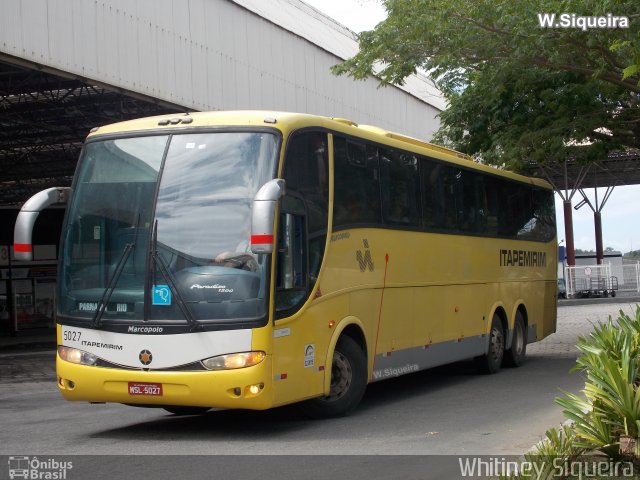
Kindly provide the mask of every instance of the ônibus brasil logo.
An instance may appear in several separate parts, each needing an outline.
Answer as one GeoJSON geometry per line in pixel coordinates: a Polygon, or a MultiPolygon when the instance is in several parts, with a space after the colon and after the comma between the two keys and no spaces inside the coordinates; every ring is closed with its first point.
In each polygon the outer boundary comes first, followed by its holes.
{"type": "Polygon", "coordinates": [[[41,459],[37,457],[21,456],[10,456],[8,462],[9,478],[13,480],[19,478],[27,479],[50,480],[63,480],[67,479],[67,471],[73,469],[73,462],[69,461],[62,461],[51,458],[41,459]]]}

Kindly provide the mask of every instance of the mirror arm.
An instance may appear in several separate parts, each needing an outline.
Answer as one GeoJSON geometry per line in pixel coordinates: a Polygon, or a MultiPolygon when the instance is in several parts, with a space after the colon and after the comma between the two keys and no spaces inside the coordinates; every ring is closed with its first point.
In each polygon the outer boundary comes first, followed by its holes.
{"type": "Polygon", "coordinates": [[[17,217],[14,229],[14,251],[15,259],[21,261],[31,261],[33,257],[32,235],[35,222],[40,212],[51,205],[58,204],[67,204],[70,190],[70,187],[55,187],[41,191],[30,198],[22,207],[17,217]]]}

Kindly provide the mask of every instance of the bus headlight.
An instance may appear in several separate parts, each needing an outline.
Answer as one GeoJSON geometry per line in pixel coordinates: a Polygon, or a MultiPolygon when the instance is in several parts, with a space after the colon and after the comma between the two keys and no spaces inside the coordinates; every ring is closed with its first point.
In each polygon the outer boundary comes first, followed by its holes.
{"type": "Polygon", "coordinates": [[[62,346],[58,346],[58,354],[60,358],[71,363],[86,365],[95,365],[98,359],[96,355],[74,348],[62,346]]]}
{"type": "Polygon", "coordinates": [[[246,352],[223,355],[209,358],[201,361],[206,369],[213,370],[238,369],[256,365],[263,361],[266,355],[264,352],[258,351],[254,351],[250,352],[246,352]]]}

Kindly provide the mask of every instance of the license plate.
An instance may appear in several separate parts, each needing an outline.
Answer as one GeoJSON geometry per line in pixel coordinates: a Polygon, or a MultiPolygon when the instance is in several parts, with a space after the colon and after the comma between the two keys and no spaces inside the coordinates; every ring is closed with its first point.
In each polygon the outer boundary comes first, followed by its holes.
{"type": "Polygon", "coordinates": [[[144,383],[128,382],[128,390],[130,395],[137,395],[158,396],[162,396],[163,394],[162,384],[158,383],[144,383]]]}

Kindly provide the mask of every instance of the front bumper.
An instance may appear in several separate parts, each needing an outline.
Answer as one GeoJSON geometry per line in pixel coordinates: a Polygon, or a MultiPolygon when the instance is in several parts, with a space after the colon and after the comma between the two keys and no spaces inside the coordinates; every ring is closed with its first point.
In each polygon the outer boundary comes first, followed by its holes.
{"type": "Polygon", "coordinates": [[[259,365],[240,369],[219,371],[150,371],[109,368],[81,365],[64,361],[57,355],[56,362],[58,386],[64,398],[71,401],[106,402],[155,406],[192,406],[218,408],[239,408],[260,410],[270,408],[273,404],[271,356],[267,356],[259,365]],[[162,395],[129,395],[129,382],[162,384],[162,395]],[[250,392],[248,387],[259,385],[257,393],[250,392]]]}

